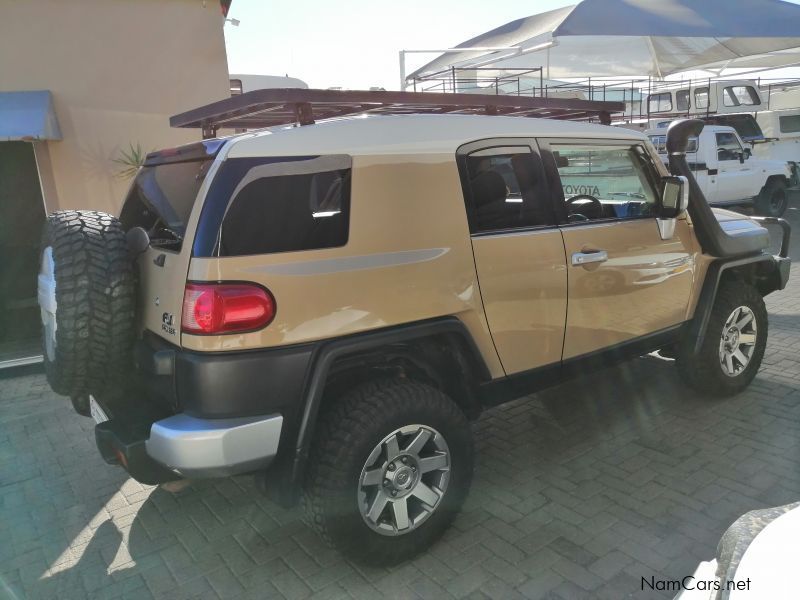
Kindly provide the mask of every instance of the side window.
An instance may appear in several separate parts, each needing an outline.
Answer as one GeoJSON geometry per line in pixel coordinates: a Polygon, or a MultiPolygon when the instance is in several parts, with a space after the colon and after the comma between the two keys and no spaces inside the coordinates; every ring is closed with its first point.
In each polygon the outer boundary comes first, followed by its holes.
{"type": "Polygon", "coordinates": [[[780,116],[779,121],[780,131],[783,133],[795,133],[800,132],[800,115],[789,115],[785,116],[780,116]]]}
{"type": "Polygon", "coordinates": [[[694,104],[696,108],[701,109],[707,109],[709,106],[709,87],[703,87],[701,88],[696,88],[694,91],[694,104]]]}
{"type": "Polygon", "coordinates": [[[465,196],[471,233],[477,233],[554,224],[549,199],[549,194],[542,168],[541,159],[527,146],[507,146],[480,150],[467,155],[462,167],[466,169],[465,196]]]}
{"type": "Polygon", "coordinates": [[[652,135],[648,137],[655,148],[657,153],[662,154],[666,154],[666,135],[652,135]]]}
{"type": "Polygon", "coordinates": [[[678,111],[685,111],[689,110],[690,104],[690,97],[689,90],[678,90],[676,93],[676,103],[678,111]]]}
{"type": "Polygon", "coordinates": [[[648,217],[656,214],[658,182],[657,174],[644,147],[638,144],[627,145],[578,144],[551,143],[552,149],[564,195],[565,209],[568,222],[577,222],[606,219],[618,219],[648,217]]]}
{"type": "Polygon", "coordinates": [[[743,149],[737,138],[733,133],[727,132],[717,133],[716,136],[718,160],[722,161],[727,160],[739,160],[739,156],[743,153],[743,149]]]}
{"type": "Polygon", "coordinates": [[[221,205],[223,210],[216,246],[218,256],[238,256],[309,250],[343,246],[348,242],[351,163],[350,156],[338,156],[256,159],[229,159],[220,170],[220,186],[211,190],[213,204],[221,205]]]}
{"type": "Polygon", "coordinates": [[[648,97],[648,109],[650,113],[672,111],[672,96],[670,92],[663,92],[665,93],[654,94],[648,97]]]}
{"type": "Polygon", "coordinates": [[[755,89],[751,86],[728,86],[723,89],[723,104],[726,106],[754,105],[759,104],[759,99],[755,89]]]}

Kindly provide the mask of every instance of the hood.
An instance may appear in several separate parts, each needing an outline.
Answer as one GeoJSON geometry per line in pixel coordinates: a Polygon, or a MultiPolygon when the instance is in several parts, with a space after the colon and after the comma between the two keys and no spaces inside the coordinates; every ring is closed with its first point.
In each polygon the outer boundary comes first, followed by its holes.
{"type": "Polygon", "coordinates": [[[763,247],[767,247],[770,242],[769,231],[747,216],[730,210],[712,207],[711,210],[725,233],[730,236],[761,235],[765,236],[763,247]]]}

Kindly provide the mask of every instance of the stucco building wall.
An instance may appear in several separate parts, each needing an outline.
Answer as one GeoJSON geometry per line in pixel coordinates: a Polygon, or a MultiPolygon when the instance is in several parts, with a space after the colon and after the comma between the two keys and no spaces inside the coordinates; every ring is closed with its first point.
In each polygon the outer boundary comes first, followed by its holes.
{"type": "Polygon", "coordinates": [[[229,81],[223,31],[223,17],[218,0],[24,0],[3,3],[3,17],[0,21],[0,91],[51,90],[63,140],[34,143],[47,212],[68,208],[91,208],[117,213],[130,182],[116,175],[120,169],[112,160],[137,142],[146,151],[201,139],[199,131],[170,129],[168,116],[229,96],[229,81]]]}

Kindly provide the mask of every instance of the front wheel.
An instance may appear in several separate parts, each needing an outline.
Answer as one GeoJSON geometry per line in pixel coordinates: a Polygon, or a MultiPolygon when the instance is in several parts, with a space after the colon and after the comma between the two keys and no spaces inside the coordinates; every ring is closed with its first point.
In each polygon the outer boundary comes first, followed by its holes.
{"type": "Polygon", "coordinates": [[[305,489],[305,505],[311,523],[326,541],[350,557],[368,564],[389,565],[408,559],[424,550],[440,537],[462,505],[471,481],[473,466],[473,448],[470,429],[465,416],[452,400],[434,387],[407,380],[386,380],[364,384],[351,390],[322,416],[305,489]]]}
{"type": "Polygon", "coordinates": [[[728,281],[720,285],[711,314],[703,343],[699,351],[694,352],[694,340],[687,339],[681,346],[676,361],[681,374],[688,384],[699,391],[716,396],[728,396],[738,393],[748,386],[757,373],[764,355],[768,331],[768,320],[766,308],[762,297],[752,285],[739,281],[728,281]]]}
{"type": "Polygon", "coordinates": [[[786,210],[788,203],[787,185],[784,180],[776,178],[771,180],[766,184],[757,198],[755,204],[755,208],[757,213],[762,216],[775,217],[781,217],[786,210]]]}

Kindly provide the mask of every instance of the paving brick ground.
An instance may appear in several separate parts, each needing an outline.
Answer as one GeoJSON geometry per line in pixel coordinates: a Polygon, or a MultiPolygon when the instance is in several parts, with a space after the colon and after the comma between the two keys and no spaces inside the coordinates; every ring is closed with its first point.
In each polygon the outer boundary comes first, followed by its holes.
{"type": "MultiPolygon", "coordinates": [[[[40,598],[324,598],[521,598],[574,599],[669,598],[674,594],[642,592],[641,578],[672,579],[691,573],[699,561],[713,557],[718,539],[734,518],[749,510],[800,500],[800,269],[795,269],[788,290],[768,298],[771,332],[763,370],[746,393],[727,401],[701,397],[682,386],[671,363],[648,356],[487,412],[474,426],[479,456],[474,487],[462,514],[441,542],[416,560],[392,569],[367,569],[346,561],[327,547],[304,525],[300,509],[282,510],[257,492],[248,477],[199,483],[177,494],[139,484],[101,461],[94,446],[91,422],[74,414],[66,401],[51,393],[40,373],[0,380],[0,596],[40,598]]],[[[800,211],[792,210],[791,219],[800,232],[800,211]]]]}

